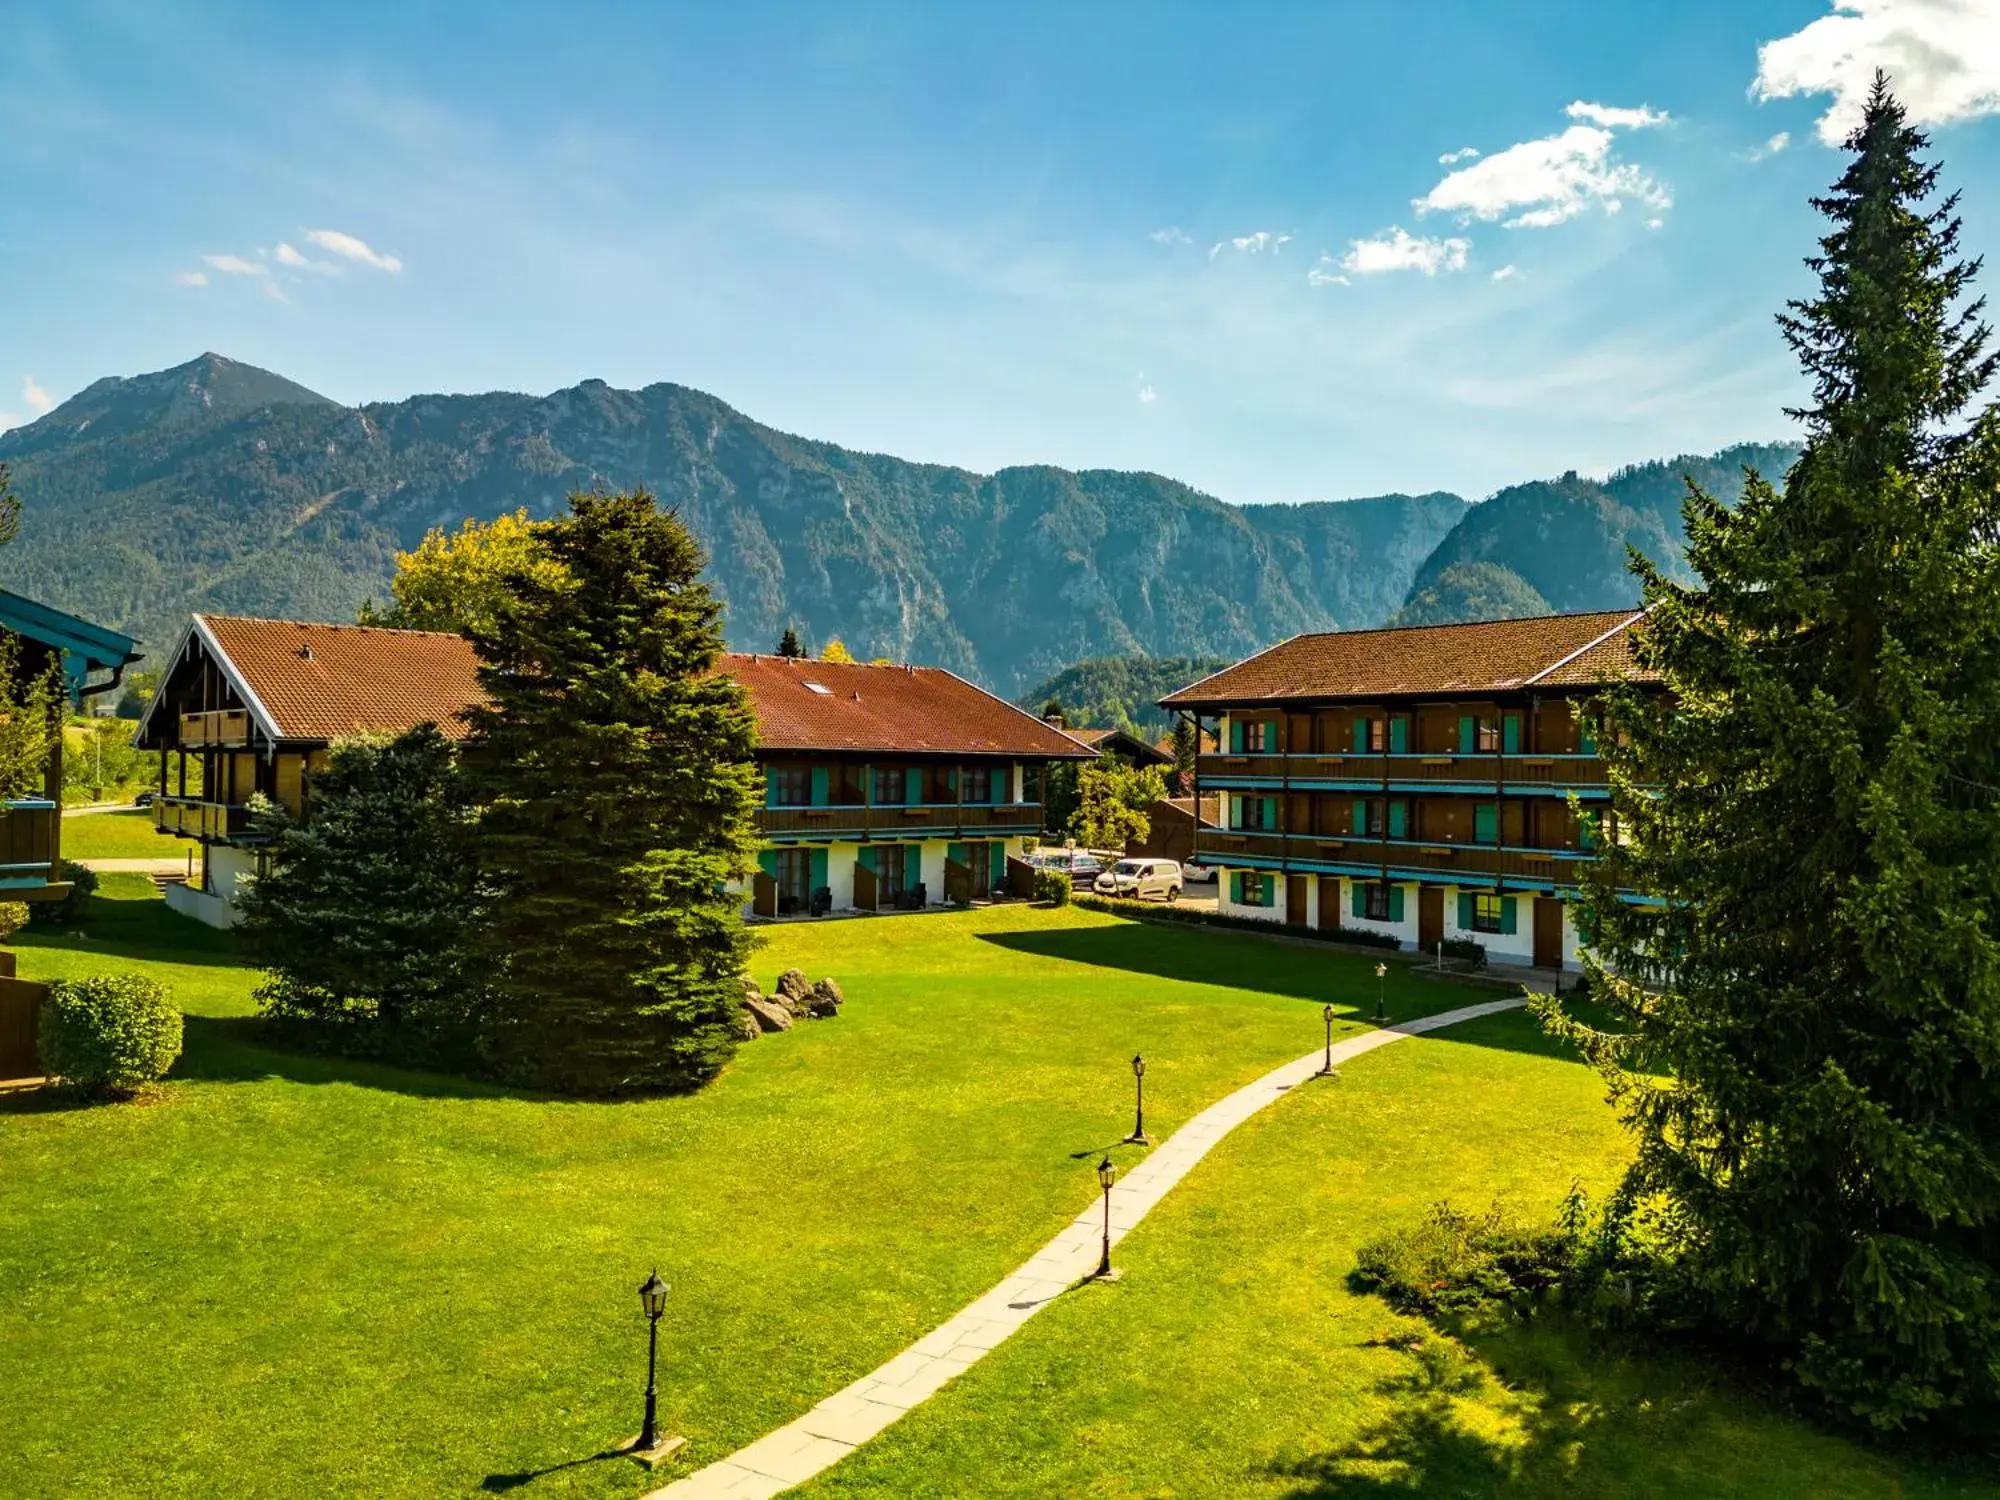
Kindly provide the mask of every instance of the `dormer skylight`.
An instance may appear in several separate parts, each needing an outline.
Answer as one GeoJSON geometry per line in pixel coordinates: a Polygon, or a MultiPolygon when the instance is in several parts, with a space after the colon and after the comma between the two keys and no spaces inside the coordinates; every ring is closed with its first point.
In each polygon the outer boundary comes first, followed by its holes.
{"type": "Polygon", "coordinates": [[[825,696],[831,696],[831,689],[817,682],[808,681],[803,684],[809,691],[825,696]]]}

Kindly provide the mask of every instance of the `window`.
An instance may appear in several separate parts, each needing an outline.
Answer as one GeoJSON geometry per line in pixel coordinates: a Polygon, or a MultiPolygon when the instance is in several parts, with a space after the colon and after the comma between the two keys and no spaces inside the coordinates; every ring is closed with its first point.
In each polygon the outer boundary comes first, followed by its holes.
{"type": "Polygon", "coordinates": [[[1499,810],[1497,804],[1481,802],[1474,805],[1474,841],[1483,844],[1497,844],[1499,840],[1499,810]]]}
{"type": "Polygon", "coordinates": [[[992,801],[993,771],[986,767],[968,767],[964,774],[964,799],[967,803],[984,804],[992,801]]]}
{"type": "Polygon", "coordinates": [[[770,805],[776,807],[799,807],[811,805],[811,781],[809,768],[802,766],[782,766],[767,769],[770,805]]]}
{"type": "Polygon", "coordinates": [[[1475,748],[1480,753],[1493,753],[1500,751],[1502,743],[1499,725],[1494,719],[1482,717],[1476,721],[1475,748]]]}
{"type": "Polygon", "coordinates": [[[1354,721],[1353,734],[1353,748],[1356,753],[1368,753],[1379,754],[1384,751],[1386,743],[1386,721],[1380,718],[1359,717],[1354,721]]]}
{"type": "Polygon", "coordinates": [[[1370,920],[1391,921],[1391,906],[1392,888],[1386,883],[1367,883],[1362,886],[1362,915],[1370,920]]]}
{"type": "Polygon", "coordinates": [[[1271,725],[1269,721],[1257,720],[1232,720],[1233,749],[1238,754],[1267,754],[1271,747],[1271,725]]]}
{"type": "Polygon", "coordinates": [[[901,767],[873,767],[872,772],[872,802],[878,805],[895,806],[904,804],[907,797],[907,782],[901,767]]]}
{"type": "Polygon", "coordinates": [[[1353,832],[1358,836],[1378,838],[1383,835],[1385,824],[1385,802],[1379,799],[1355,799],[1353,806],[1353,832]]]}
{"type": "Polygon", "coordinates": [[[1473,897],[1472,929],[1477,932],[1498,934],[1504,930],[1504,898],[1494,894],[1478,894],[1473,897]]]}
{"type": "Polygon", "coordinates": [[[1238,795],[1232,801],[1232,829],[1239,831],[1261,831],[1274,830],[1277,825],[1277,798],[1253,797],[1238,795]]]}
{"type": "Polygon", "coordinates": [[[1274,904],[1275,883],[1270,876],[1258,871],[1242,871],[1234,873],[1232,880],[1236,904],[1255,907],[1264,907],[1274,904]]]}

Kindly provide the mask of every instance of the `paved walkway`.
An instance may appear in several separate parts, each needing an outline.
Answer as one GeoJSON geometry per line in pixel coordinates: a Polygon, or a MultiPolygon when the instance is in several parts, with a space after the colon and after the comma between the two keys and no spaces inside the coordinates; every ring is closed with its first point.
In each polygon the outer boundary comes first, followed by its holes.
{"type": "MultiPolygon", "coordinates": [[[[1040,1310],[1095,1270],[1103,1244],[1102,1200],[1096,1198],[1065,1229],[1001,1283],[889,1362],[823,1401],[797,1420],[648,1496],[645,1500],[767,1500],[831,1467],[986,1355],[1040,1310]]],[[[1121,1178],[1112,1191],[1111,1237],[1115,1245],[1231,1130],[1312,1078],[1324,1061],[1323,1047],[1248,1084],[1196,1115],[1121,1178]]],[[[1522,1006],[1523,999],[1507,997],[1352,1035],[1332,1047],[1336,1064],[1398,1040],[1522,1006]]]]}
{"type": "Polygon", "coordinates": [[[186,875],[191,866],[186,855],[167,858],[92,858],[73,861],[101,874],[113,873],[186,875]]]}

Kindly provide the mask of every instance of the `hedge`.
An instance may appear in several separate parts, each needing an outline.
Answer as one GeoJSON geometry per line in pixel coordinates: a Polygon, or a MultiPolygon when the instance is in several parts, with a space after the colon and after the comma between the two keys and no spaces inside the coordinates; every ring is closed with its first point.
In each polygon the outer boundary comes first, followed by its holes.
{"type": "Polygon", "coordinates": [[[1292,926],[1171,904],[1146,903],[1079,893],[1073,899],[1077,906],[1137,920],[1153,920],[1299,938],[1399,951],[1401,944],[1396,937],[1372,931],[1347,928],[1322,929],[1292,926]]]}
{"type": "Polygon", "coordinates": [[[125,1097],[166,1075],[182,1049],[182,1016],[164,985],[139,974],[103,974],[81,979],[54,979],[40,1010],[38,1050],[45,1073],[86,1094],[99,1097],[125,1097]]]}

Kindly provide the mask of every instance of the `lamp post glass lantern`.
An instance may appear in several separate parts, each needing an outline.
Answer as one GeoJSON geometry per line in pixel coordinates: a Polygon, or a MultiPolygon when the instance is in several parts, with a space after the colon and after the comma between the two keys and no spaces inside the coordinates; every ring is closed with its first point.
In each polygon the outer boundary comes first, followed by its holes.
{"type": "Polygon", "coordinates": [[[1132,1133],[1125,1139],[1125,1143],[1148,1145],[1152,1144],[1152,1138],[1144,1131],[1143,1116],[1143,1079],[1147,1068],[1142,1055],[1135,1055],[1131,1064],[1135,1082],[1135,1123],[1132,1133]]]}
{"type": "Polygon", "coordinates": [[[1384,1001],[1384,987],[1387,970],[1386,963],[1378,962],[1375,968],[1375,973],[1378,980],[1378,1004],[1375,1020],[1378,1024],[1386,1021],[1386,1015],[1384,1001]]]}
{"type": "Polygon", "coordinates": [[[659,1320],[663,1314],[670,1287],[659,1278],[656,1269],[638,1290],[649,1328],[648,1372],[642,1430],[634,1446],[641,1451],[649,1451],[659,1445],[656,1393],[657,1332],[659,1320]]]}
{"type": "Polygon", "coordinates": [[[1103,1193],[1103,1231],[1101,1259],[1095,1275],[1099,1278],[1110,1278],[1113,1274],[1110,1255],[1111,1239],[1111,1192],[1118,1176],[1118,1169],[1106,1156],[1097,1169],[1103,1193]]]}

